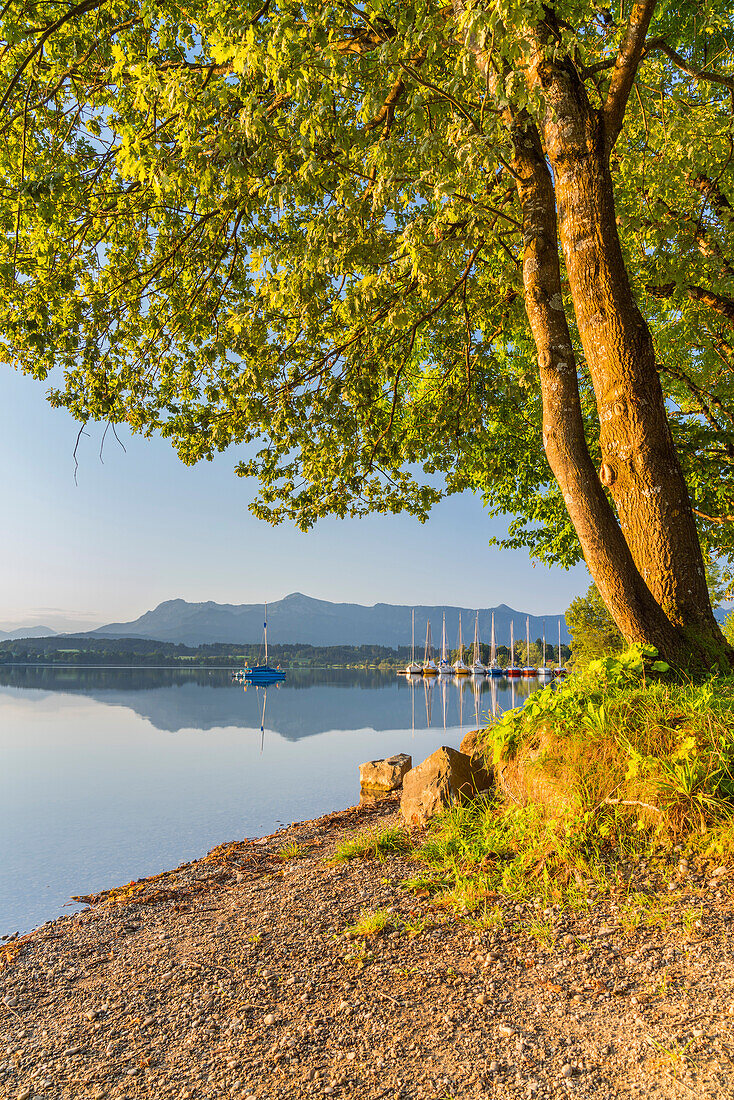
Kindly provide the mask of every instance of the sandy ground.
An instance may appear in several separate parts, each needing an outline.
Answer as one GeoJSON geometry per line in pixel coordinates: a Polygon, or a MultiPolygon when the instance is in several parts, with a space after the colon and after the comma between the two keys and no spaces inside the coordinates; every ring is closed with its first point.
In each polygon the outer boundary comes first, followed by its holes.
{"type": "Polygon", "coordinates": [[[65,916],[0,949],[0,1097],[14,1100],[160,1097],[283,1100],[293,1097],[417,1098],[598,1097],[734,1098],[734,974],[729,871],[712,867],[685,869],[673,892],[638,868],[636,889],[666,896],[666,916],[657,927],[635,927],[620,894],[583,913],[544,912],[499,896],[494,927],[484,927],[437,907],[404,886],[421,871],[410,855],[333,864],[329,855],[345,837],[395,820],[396,802],[392,799],[290,827],[266,839],[225,844],[199,861],[96,899],[82,914],[65,916]],[[365,940],[344,934],[364,910],[389,909],[389,924],[382,934],[365,940]]]}

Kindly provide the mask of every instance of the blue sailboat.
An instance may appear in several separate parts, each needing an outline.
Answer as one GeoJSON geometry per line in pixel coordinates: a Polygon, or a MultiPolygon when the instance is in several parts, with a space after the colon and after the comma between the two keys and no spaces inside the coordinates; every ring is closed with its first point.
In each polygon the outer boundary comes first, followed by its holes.
{"type": "Polygon", "coordinates": [[[284,680],[286,673],[279,667],[273,667],[269,665],[268,660],[267,625],[267,604],[265,604],[264,638],[265,660],[265,664],[259,664],[251,667],[247,666],[243,669],[241,674],[243,679],[249,683],[255,684],[264,685],[284,680]]]}

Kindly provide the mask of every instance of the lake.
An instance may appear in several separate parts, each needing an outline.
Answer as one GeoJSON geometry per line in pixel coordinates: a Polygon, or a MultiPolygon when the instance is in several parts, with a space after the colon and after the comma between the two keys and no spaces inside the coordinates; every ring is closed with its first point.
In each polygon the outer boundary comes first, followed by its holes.
{"type": "Polygon", "coordinates": [[[268,834],[280,826],[354,804],[359,798],[358,764],[402,751],[412,754],[414,766],[442,744],[457,747],[464,732],[486,722],[487,715],[522,701],[538,682],[408,680],[393,673],[320,669],[289,671],[285,682],[263,689],[233,684],[228,670],[16,666],[0,668],[0,935],[26,931],[78,906],[68,904],[71,895],[91,893],[165,870],[200,856],[221,842],[268,834]]]}

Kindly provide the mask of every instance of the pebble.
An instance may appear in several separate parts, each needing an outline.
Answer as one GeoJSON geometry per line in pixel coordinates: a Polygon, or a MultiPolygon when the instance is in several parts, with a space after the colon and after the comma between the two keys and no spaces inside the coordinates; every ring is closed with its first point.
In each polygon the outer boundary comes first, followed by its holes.
{"type": "Polygon", "coordinates": [[[8,994],[3,997],[3,1002],[6,1006],[11,1007],[18,1005],[18,997],[8,994]]]}
{"type": "Polygon", "coordinates": [[[28,1100],[31,1096],[31,1086],[26,1086],[21,1088],[17,1094],[17,1100],[28,1100]]]}
{"type": "Polygon", "coordinates": [[[275,1024],[276,1019],[275,1014],[269,1013],[264,1016],[263,1021],[266,1026],[271,1026],[275,1024]]]}
{"type": "Polygon", "coordinates": [[[501,1024],[498,1029],[500,1036],[505,1037],[509,1037],[513,1035],[515,1029],[509,1025],[501,1024]]]}
{"type": "Polygon", "coordinates": [[[572,1065],[566,1063],[562,1068],[560,1072],[560,1077],[567,1079],[571,1077],[573,1073],[572,1065]]]}
{"type": "Polygon", "coordinates": [[[484,1005],[488,1003],[488,998],[485,992],[481,992],[476,998],[476,1003],[479,1005],[484,1005]]]}

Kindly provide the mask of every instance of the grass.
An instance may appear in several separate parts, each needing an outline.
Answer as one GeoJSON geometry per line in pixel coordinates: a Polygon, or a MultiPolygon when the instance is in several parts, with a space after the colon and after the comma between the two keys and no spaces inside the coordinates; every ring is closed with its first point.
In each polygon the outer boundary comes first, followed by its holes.
{"type": "Polygon", "coordinates": [[[345,841],[337,847],[332,858],[334,862],[346,862],[354,859],[375,858],[381,859],[390,855],[408,852],[412,846],[409,834],[405,829],[398,827],[391,827],[380,830],[373,829],[357,835],[345,841]]]}
{"type": "Polygon", "coordinates": [[[308,848],[296,842],[292,842],[281,847],[276,853],[276,857],[283,862],[300,859],[305,857],[308,851],[308,848]]]}
{"type": "MultiPolygon", "coordinates": [[[[493,757],[498,783],[494,797],[450,807],[435,823],[415,856],[426,869],[412,881],[415,891],[432,897],[433,903],[475,920],[491,912],[493,899],[501,895],[520,901],[533,899],[538,908],[554,905],[581,911],[609,893],[620,900],[619,922],[627,929],[664,922],[674,899],[636,890],[634,883],[652,875],[657,885],[673,876],[678,859],[727,861],[734,858],[734,677],[717,677],[700,684],[671,682],[666,666],[636,648],[618,656],[594,663],[589,670],[558,687],[543,689],[485,731],[484,753],[493,757]]],[[[550,934],[539,920],[535,929],[539,939],[550,934]]],[[[684,931],[695,935],[695,917],[684,931]]]]}
{"type": "Polygon", "coordinates": [[[371,911],[364,909],[358,921],[344,930],[344,934],[354,938],[372,938],[380,935],[392,925],[392,914],[383,908],[371,911]]]}

